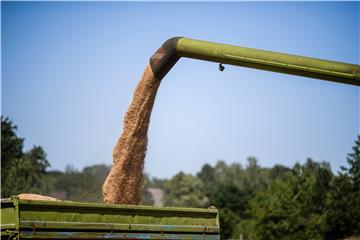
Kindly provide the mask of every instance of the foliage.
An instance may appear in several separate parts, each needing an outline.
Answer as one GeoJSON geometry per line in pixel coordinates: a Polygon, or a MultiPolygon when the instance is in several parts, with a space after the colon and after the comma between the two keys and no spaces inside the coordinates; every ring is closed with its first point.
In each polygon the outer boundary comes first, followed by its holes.
{"type": "Polygon", "coordinates": [[[221,239],[226,239],[231,237],[232,235],[233,230],[239,222],[240,221],[240,217],[235,213],[227,208],[223,208],[221,209],[220,220],[220,226],[222,226],[221,231],[221,239]]]}
{"type": "Polygon", "coordinates": [[[349,165],[349,168],[347,168],[343,167],[343,168],[347,174],[351,179],[356,190],[360,189],[360,134],[357,138],[353,147],[353,152],[348,154],[347,161],[349,165]]]}
{"type": "Polygon", "coordinates": [[[346,172],[347,176],[351,179],[352,185],[352,190],[350,193],[350,203],[352,207],[352,216],[353,216],[351,225],[352,227],[352,235],[360,236],[360,135],[359,135],[356,140],[353,148],[353,152],[349,154],[347,159],[349,166],[348,170],[346,172]]]}
{"type": "Polygon", "coordinates": [[[202,181],[204,189],[204,194],[207,198],[208,197],[213,193],[214,189],[215,176],[215,172],[214,168],[210,165],[209,164],[205,164],[197,175],[198,178],[202,181]]]}
{"type": "Polygon", "coordinates": [[[328,193],[327,206],[326,214],[328,227],[327,238],[342,238],[350,236],[360,236],[360,136],[358,136],[353,149],[352,147],[353,152],[348,154],[347,160],[349,167],[342,167],[343,171],[337,176],[332,179],[331,187],[328,193]]]}
{"type": "Polygon", "coordinates": [[[322,239],[324,232],[324,221],[323,210],[325,206],[326,190],[329,186],[329,180],[332,176],[328,164],[324,163],[317,163],[310,159],[303,165],[296,164],[293,169],[292,173],[283,179],[279,179],[272,184],[267,190],[258,194],[251,203],[251,213],[256,223],[255,229],[257,229],[256,235],[257,239],[322,239]]]}
{"type": "Polygon", "coordinates": [[[60,174],[57,174],[56,179],[53,184],[54,184],[54,191],[48,194],[60,199],[64,199],[68,200],[90,202],[102,202],[102,195],[101,188],[106,176],[110,170],[109,166],[103,165],[94,165],[89,167],[85,167],[81,172],[70,166],[67,166],[64,173],[60,174]]]}
{"type": "Polygon", "coordinates": [[[339,176],[335,176],[331,181],[326,204],[326,210],[325,214],[327,223],[327,231],[325,235],[327,239],[340,239],[350,235],[352,231],[353,226],[352,225],[354,215],[352,213],[353,206],[351,204],[351,198],[348,194],[352,192],[352,187],[350,179],[344,174],[340,174],[339,176]]]}
{"type": "Polygon", "coordinates": [[[187,174],[180,172],[171,179],[164,184],[165,196],[164,202],[166,206],[171,206],[192,207],[199,207],[203,206],[204,202],[203,185],[201,181],[198,177],[187,174]]]}
{"type": "Polygon", "coordinates": [[[11,163],[13,159],[19,159],[23,157],[23,149],[24,139],[17,136],[16,132],[17,128],[9,119],[2,116],[1,117],[1,167],[2,171],[6,171],[4,170],[8,168],[11,163]]]}
{"type": "Polygon", "coordinates": [[[2,145],[1,158],[1,180],[2,184],[1,193],[1,197],[9,197],[12,195],[19,194],[24,192],[39,193],[43,193],[45,187],[44,180],[47,169],[50,165],[46,157],[45,151],[39,146],[35,146],[30,150],[26,152],[23,151],[23,147],[24,139],[17,136],[16,131],[17,127],[7,118],[1,117],[1,131],[2,129],[1,138],[2,145]]]}

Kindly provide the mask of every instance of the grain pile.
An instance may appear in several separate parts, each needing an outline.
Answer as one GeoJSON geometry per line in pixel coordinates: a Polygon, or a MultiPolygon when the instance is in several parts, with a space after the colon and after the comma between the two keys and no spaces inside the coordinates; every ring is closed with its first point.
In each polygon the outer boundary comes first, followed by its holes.
{"type": "Polygon", "coordinates": [[[57,199],[52,197],[40,195],[38,194],[23,193],[16,196],[21,200],[38,200],[55,201],[60,201],[57,199]]]}
{"type": "Polygon", "coordinates": [[[135,90],[132,102],[124,118],[124,129],[113,150],[113,166],[103,186],[103,199],[105,203],[118,204],[139,204],[141,199],[143,176],[144,159],[146,154],[147,142],[147,133],[151,114],[157,90],[161,82],[153,75],[150,65],[147,65],[142,77],[135,90]]]}

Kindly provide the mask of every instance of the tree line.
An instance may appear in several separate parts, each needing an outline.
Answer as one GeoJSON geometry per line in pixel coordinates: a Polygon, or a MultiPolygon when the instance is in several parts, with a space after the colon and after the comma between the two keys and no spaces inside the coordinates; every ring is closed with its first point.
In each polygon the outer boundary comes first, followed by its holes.
{"type": "MultiPolygon", "coordinates": [[[[257,239],[341,239],[360,236],[360,136],[358,136],[353,147],[347,157],[347,165],[342,167],[340,171],[334,174],[329,163],[324,161],[320,162],[309,158],[304,164],[298,163],[291,167],[277,164],[270,168],[261,167],[258,160],[254,157],[248,157],[245,167],[238,163],[229,164],[220,160],[215,165],[205,164],[196,175],[180,172],[169,179],[151,178],[145,175],[143,204],[153,205],[154,201],[148,189],[153,188],[161,189],[164,194],[162,201],[165,206],[195,207],[205,207],[216,206],[220,211],[221,239],[257,239]]],[[[35,146],[28,151],[23,151],[24,139],[16,135],[16,126],[7,118],[1,117],[2,144],[1,160],[1,197],[7,197],[25,192],[42,194],[65,200],[96,202],[102,202],[101,187],[111,167],[103,164],[85,167],[81,171],[69,166],[63,171],[49,171],[50,164],[44,150],[41,146],[35,146]]]]}

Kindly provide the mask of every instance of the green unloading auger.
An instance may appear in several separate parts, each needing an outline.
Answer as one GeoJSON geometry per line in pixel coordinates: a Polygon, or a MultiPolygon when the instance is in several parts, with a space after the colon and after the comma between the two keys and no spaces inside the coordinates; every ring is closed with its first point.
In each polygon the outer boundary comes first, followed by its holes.
{"type": "Polygon", "coordinates": [[[150,59],[150,64],[153,72],[157,79],[161,80],[177,62],[180,57],[185,57],[233,65],[258,69],[289,74],[325,80],[353,85],[360,86],[360,65],[332,61],[268,51],[216,43],[191,39],[182,37],[176,37],[168,40],[158,49],[150,59]]]}

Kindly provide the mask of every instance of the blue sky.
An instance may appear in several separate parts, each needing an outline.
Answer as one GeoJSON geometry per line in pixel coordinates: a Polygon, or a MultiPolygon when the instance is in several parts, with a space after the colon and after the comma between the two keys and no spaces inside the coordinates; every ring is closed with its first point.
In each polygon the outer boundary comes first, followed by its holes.
{"type": "MultiPolygon", "coordinates": [[[[85,166],[102,163],[110,164],[112,149],[122,129],[122,119],[131,99],[135,87],[152,53],[167,39],[174,36],[183,36],[191,38],[359,64],[359,2],[230,2],[226,3],[184,2],[177,3],[163,2],[153,3],[131,2],[2,2],[2,114],[11,118],[18,127],[18,134],[25,137],[27,150],[34,145],[44,146],[53,169],[63,170],[67,164],[80,169],[85,166]]],[[[292,166],[296,161],[304,162],[307,157],[329,161],[335,171],[346,162],[346,154],[350,152],[356,136],[359,132],[359,87],[231,66],[227,66],[224,72],[219,72],[217,64],[195,60],[181,59],[168,75],[164,78],[156,99],[149,131],[149,143],[145,168],[152,176],[169,177],[180,171],[196,173],[204,163],[215,163],[218,159],[245,164],[247,156],[256,156],[262,166],[271,166],[276,163],[292,166]]]]}

